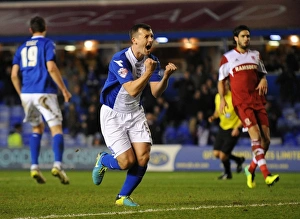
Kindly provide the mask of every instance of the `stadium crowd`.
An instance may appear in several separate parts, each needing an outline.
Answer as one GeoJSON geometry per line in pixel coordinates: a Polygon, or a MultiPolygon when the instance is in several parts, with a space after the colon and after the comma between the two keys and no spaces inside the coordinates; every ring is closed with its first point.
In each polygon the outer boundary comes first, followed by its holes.
{"type": "MultiPolygon", "coordinates": [[[[217,91],[218,72],[210,57],[204,57],[196,52],[185,53],[186,68],[182,71],[177,72],[170,82],[169,87],[162,98],[154,99],[147,88],[143,100],[143,104],[152,134],[154,144],[176,144],[204,146],[213,144],[218,127],[218,122],[210,124],[207,119],[214,112],[214,97],[217,91]]],[[[100,50],[95,53],[71,53],[59,50],[57,54],[57,61],[65,82],[72,94],[72,98],[69,104],[63,103],[62,94],[59,97],[64,118],[63,124],[64,133],[72,139],[77,139],[77,142],[90,146],[98,146],[104,143],[98,124],[99,95],[107,74],[108,55],[100,50]]],[[[280,137],[283,143],[300,145],[300,94],[300,83],[296,73],[299,72],[300,52],[297,47],[284,47],[270,52],[262,53],[266,68],[269,74],[278,74],[277,83],[280,88],[280,97],[267,95],[267,107],[270,123],[271,137],[280,137]]],[[[10,78],[12,55],[11,51],[0,51],[0,104],[11,107],[20,105],[20,100],[11,82],[10,78]]],[[[23,121],[10,121],[8,129],[12,129],[16,123],[23,121]]],[[[23,142],[26,146],[26,137],[23,142]]]]}

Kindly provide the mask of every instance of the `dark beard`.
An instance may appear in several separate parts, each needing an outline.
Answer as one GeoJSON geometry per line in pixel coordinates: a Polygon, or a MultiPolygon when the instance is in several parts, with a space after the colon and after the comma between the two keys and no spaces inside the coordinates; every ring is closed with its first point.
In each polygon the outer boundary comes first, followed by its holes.
{"type": "Polygon", "coordinates": [[[239,47],[243,49],[243,50],[247,50],[249,48],[249,44],[248,44],[245,46],[243,46],[239,44],[239,47]]]}

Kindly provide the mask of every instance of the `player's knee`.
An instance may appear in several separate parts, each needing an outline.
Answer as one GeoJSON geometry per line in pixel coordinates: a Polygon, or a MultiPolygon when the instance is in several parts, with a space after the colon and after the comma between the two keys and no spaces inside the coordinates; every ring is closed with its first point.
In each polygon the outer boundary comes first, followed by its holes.
{"type": "Polygon", "coordinates": [[[119,159],[118,158],[118,163],[122,170],[130,169],[136,162],[136,159],[132,157],[125,157],[127,158],[119,159]]]}
{"type": "Polygon", "coordinates": [[[34,133],[43,134],[45,126],[44,123],[40,123],[39,125],[35,126],[32,127],[32,132],[34,133]]]}
{"type": "Polygon", "coordinates": [[[148,153],[146,153],[141,156],[137,157],[137,161],[140,166],[146,166],[148,163],[150,159],[150,154],[148,153]]]}
{"type": "Polygon", "coordinates": [[[220,157],[219,157],[221,161],[225,161],[228,160],[228,155],[227,155],[224,153],[220,153],[220,157]]]}
{"type": "Polygon", "coordinates": [[[57,124],[57,125],[50,126],[50,130],[53,137],[54,136],[57,134],[63,134],[62,127],[62,125],[61,124],[57,124]]]}
{"type": "Polygon", "coordinates": [[[220,151],[214,150],[213,153],[214,157],[219,158],[220,156],[220,151]]]}

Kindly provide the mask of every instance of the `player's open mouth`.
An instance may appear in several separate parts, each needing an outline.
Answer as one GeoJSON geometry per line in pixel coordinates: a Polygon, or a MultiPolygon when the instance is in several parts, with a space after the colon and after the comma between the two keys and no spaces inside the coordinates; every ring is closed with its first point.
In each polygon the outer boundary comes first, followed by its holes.
{"type": "Polygon", "coordinates": [[[147,45],[146,48],[148,50],[152,49],[151,48],[151,45],[147,45]]]}

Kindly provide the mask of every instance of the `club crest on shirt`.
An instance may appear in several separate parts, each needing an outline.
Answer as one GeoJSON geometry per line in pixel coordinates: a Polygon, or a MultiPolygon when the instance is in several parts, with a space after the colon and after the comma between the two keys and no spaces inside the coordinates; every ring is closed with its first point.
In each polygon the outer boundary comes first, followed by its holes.
{"type": "Polygon", "coordinates": [[[128,70],[125,68],[121,68],[118,70],[118,74],[123,78],[125,78],[128,73],[128,70]]]}
{"type": "Polygon", "coordinates": [[[251,122],[249,118],[248,119],[247,117],[244,121],[247,127],[248,126],[252,123],[251,122]]]}

